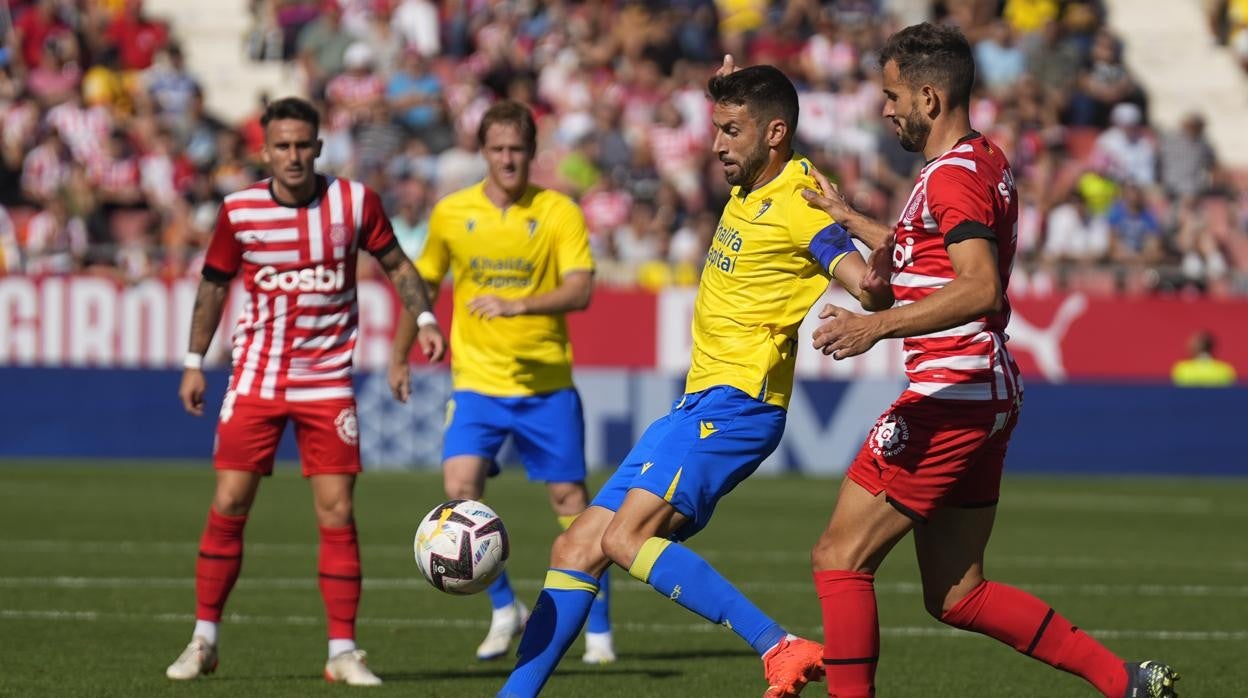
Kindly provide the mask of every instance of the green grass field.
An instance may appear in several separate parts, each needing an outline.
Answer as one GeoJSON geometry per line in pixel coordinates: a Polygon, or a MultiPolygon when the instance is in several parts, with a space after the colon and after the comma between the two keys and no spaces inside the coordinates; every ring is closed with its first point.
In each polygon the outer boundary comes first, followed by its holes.
{"type": "MultiPolygon", "coordinates": [[[[188,640],[194,612],[193,564],[213,478],[208,466],[173,464],[143,467],[27,462],[0,464],[0,695],[306,695],[351,692],[320,679],[325,653],[323,612],[315,581],[316,535],[309,490],[293,469],[282,469],[264,485],[248,527],[244,573],[228,605],[219,672],[210,678],[174,686],[162,673],[188,640]]],[[[1016,478],[1008,480],[989,560],[990,575],[1034,591],[1126,658],[1164,657],[1181,670],[1183,698],[1248,696],[1248,480],[1016,478]]],[[[366,583],[358,637],[390,695],[490,697],[501,684],[510,662],[478,663],[471,656],[488,623],[487,598],[439,594],[420,578],[411,557],[411,540],[418,517],[443,498],[435,474],[366,473],[357,494],[366,583]]],[[[759,661],[731,631],[708,624],[617,571],[614,578],[617,664],[599,667],[581,665],[579,641],[546,689],[549,696],[759,696],[765,688],[759,661]]],[[[924,614],[911,547],[903,542],[877,577],[883,638],[879,695],[933,698],[974,696],[1051,697],[1095,695],[1080,680],[1047,668],[985,638],[949,630],[924,614]]],[[[807,566],[807,551],[829,514],[837,481],[791,478],[750,480],[719,506],[715,521],[691,545],[791,630],[819,638],[819,612],[807,566]]],[[[548,545],[557,528],[541,489],[510,473],[491,483],[489,501],[503,516],[512,540],[511,572],[521,598],[532,601],[545,568],[548,545]]],[[[806,694],[825,695],[822,684],[806,694]]]]}

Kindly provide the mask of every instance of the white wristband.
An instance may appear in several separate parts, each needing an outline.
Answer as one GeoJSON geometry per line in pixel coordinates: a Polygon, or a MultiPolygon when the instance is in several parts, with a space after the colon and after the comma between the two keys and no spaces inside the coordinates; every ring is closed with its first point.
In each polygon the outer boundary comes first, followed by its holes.
{"type": "Polygon", "coordinates": [[[202,370],[204,355],[196,353],[190,352],[184,358],[183,366],[185,369],[198,370],[202,370]]]}
{"type": "Polygon", "coordinates": [[[417,315],[416,321],[418,328],[423,328],[429,326],[437,326],[438,322],[435,315],[429,311],[424,311],[417,315]]]}

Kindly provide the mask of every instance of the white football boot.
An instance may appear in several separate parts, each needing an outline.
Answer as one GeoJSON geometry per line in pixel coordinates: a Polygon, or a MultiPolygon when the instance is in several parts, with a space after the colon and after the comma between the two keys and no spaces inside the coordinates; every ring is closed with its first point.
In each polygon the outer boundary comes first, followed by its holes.
{"type": "Polygon", "coordinates": [[[494,610],[489,630],[486,637],[476,650],[476,656],[478,660],[487,661],[499,658],[507,653],[513,640],[522,634],[529,615],[529,609],[517,600],[507,607],[494,610]]]}
{"type": "Polygon", "coordinates": [[[382,684],[382,680],[373,673],[367,666],[365,662],[366,654],[363,650],[355,649],[337,655],[326,662],[324,675],[326,680],[332,682],[342,682],[352,686],[377,686],[382,684]]]}
{"type": "Polygon", "coordinates": [[[608,664],[616,661],[616,655],[613,648],[613,637],[611,632],[597,633],[586,632],[585,637],[586,642],[585,651],[582,657],[582,661],[587,664],[608,664]]]}
{"type": "Polygon", "coordinates": [[[199,676],[213,673],[218,666],[218,657],[216,646],[208,642],[204,637],[196,635],[175,661],[166,669],[166,675],[169,679],[178,680],[190,680],[199,676]]]}

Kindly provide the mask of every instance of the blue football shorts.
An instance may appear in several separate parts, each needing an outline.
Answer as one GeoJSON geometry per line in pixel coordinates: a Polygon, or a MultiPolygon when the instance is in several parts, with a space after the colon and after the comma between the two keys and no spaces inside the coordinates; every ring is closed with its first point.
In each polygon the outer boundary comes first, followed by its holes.
{"type": "Polygon", "coordinates": [[[757,400],[734,387],[718,386],[698,392],[687,394],[675,403],[669,413],[651,424],[591,504],[617,512],[629,489],[639,488],[661,497],[690,520],[672,536],[678,540],[687,539],[706,526],[719,500],[758,468],[762,461],[773,452],[780,442],[787,416],[785,409],[757,400]]]}
{"type": "Polygon", "coordinates": [[[520,397],[496,397],[470,391],[454,391],[447,407],[447,424],[444,435],[443,461],[453,456],[470,455],[486,458],[491,462],[489,476],[497,475],[500,470],[496,458],[507,436],[512,436],[529,480],[547,482],[577,482],[585,480],[584,425],[582,403],[575,387],[520,397]]]}

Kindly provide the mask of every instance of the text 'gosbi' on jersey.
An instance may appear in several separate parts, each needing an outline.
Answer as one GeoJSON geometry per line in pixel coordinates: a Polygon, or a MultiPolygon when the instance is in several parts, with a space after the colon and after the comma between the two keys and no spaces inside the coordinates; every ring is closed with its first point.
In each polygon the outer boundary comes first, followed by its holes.
{"type": "Polygon", "coordinates": [[[316,199],[304,206],[286,206],[274,200],[268,179],[225,197],[205,260],[205,273],[232,277],[241,273],[246,300],[233,334],[233,373],[230,386],[236,395],[288,401],[306,401],[353,396],[350,374],[357,333],[356,264],[360,246],[378,256],[397,243],[377,195],[360,183],[344,179],[320,177],[316,199]]]}

